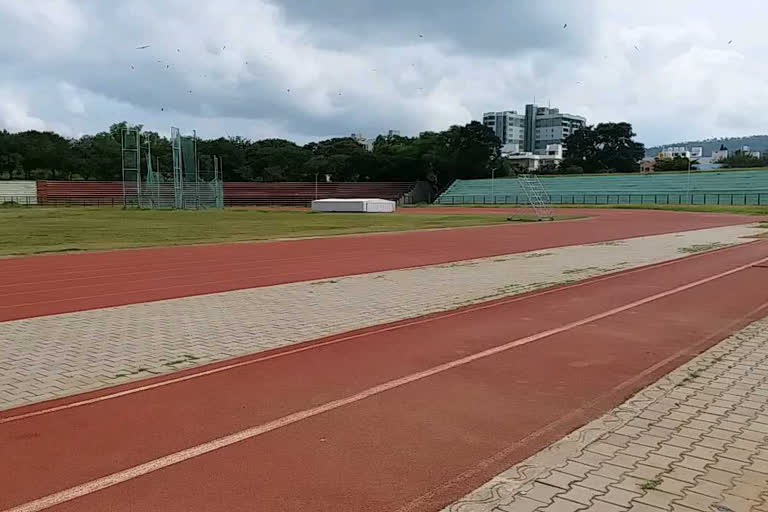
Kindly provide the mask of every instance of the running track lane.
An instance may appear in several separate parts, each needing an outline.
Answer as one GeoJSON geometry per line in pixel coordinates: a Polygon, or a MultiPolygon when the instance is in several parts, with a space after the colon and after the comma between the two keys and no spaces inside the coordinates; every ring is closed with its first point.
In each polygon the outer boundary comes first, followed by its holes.
{"type": "Polygon", "coordinates": [[[187,246],[4,259],[0,268],[0,321],[47,315],[294,282],[426,265],[548,248],[648,235],[756,222],[756,217],[695,213],[625,210],[567,210],[568,214],[593,216],[587,219],[541,224],[529,223],[473,228],[269,242],[187,246]]]}
{"type": "MultiPolygon", "coordinates": [[[[742,326],[768,313],[768,268],[752,266],[768,259],[768,242],[756,242],[555,289],[497,301],[306,344],[301,347],[239,359],[241,366],[226,370],[222,363],[205,367],[223,371],[140,391],[148,383],[174,382],[172,376],[121,387],[136,393],[110,398],[111,389],[73,399],[104,398],[86,406],[67,398],[0,414],[0,510],[29,511],[42,509],[34,500],[99,479],[157,459],[144,475],[53,505],[51,510],[172,511],[200,510],[265,511],[423,511],[439,509],[492,476],[609,409],[645,385],[742,326]],[[185,460],[176,460],[178,452],[235,433],[261,426],[262,433],[185,460]],[[50,407],[69,404],[68,409],[45,413],[50,407]]],[[[194,377],[202,369],[179,374],[194,377]]]]}

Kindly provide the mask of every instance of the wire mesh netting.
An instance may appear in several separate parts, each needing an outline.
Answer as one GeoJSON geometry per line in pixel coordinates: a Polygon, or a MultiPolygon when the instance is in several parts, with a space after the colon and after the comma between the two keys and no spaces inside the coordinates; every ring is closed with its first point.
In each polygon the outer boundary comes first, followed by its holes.
{"type": "Polygon", "coordinates": [[[132,128],[123,131],[123,193],[125,206],[152,209],[189,209],[224,208],[221,160],[217,157],[212,157],[212,162],[206,162],[202,167],[197,150],[197,138],[195,132],[190,136],[182,136],[178,128],[171,127],[171,138],[173,172],[171,176],[161,172],[157,161],[153,162],[148,139],[142,146],[140,132],[132,128]],[[144,148],[144,169],[141,165],[141,152],[144,148]]]}

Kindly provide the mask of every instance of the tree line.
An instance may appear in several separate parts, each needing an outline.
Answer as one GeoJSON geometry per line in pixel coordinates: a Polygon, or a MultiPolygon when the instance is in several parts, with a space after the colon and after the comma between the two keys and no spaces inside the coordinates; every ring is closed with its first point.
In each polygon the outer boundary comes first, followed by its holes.
{"type": "MultiPolygon", "coordinates": [[[[210,170],[214,154],[222,159],[225,181],[312,181],[316,179],[336,181],[430,181],[437,188],[457,178],[466,179],[513,175],[519,170],[514,161],[501,157],[501,142],[491,129],[474,120],[466,125],[455,125],[441,132],[424,132],[414,138],[394,135],[376,137],[371,151],[354,139],[348,137],[334,138],[301,145],[282,139],[251,140],[241,137],[198,139],[200,170],[210,170]]],[[[143,128],[123,122],[112,124],[106,131],[77,138],[67,138],[52,132],[27,131],[15,133],[0,130],[0,179],[49,180],[94,180],[109,181],[121,179],[121,133],[128,128],[143,128]]],[[[643,145],[635,141],[631,123],[599,123],[576,131],[567,138],[565,158],[560,165],[543,165],[539,173],[621,172],[637,172],[644,150],[643,145]]],[[[142,143],[148,142],[153,164],[164,174],[172,173],[172,152],[170,139],[153,131],[143,131],[142,143]]]]}
{"type": "MultiPolygon", "coordinates": [[[[380,136],[375,139],[372,152],[353,138],[336,138],[300,145],[284,139],[251,140],[237,137],[198,140],[200,169],[207,170],[215,154],[222,159],[225,181],[312,181],[316,179],[338,181],[413,181],[426,179],[443,185],[457,178],[468,179],[486,177],[500,166],[500,141],[490,129],[476,121],[462,126],[453,126],[442,132],[423,132],[418,137],[380,136]]],[[[0,130],[0,179],[49,180],[99,180],[108,181],[121,179],[121,132],[131,126],[126,122],[112,124],[107,131],[75,138],[67,138],[52,132],[27,131],[15,133],[0,130]]],[[[160,171],[166,173],[172,170],[171,140],[155,132],[145,131],[142,135],[142,144],[149,142],[153,166],[159,165],[160,171]]],[[[142,146],[142,164],[144,168],[146,146],[142,146]]]]}

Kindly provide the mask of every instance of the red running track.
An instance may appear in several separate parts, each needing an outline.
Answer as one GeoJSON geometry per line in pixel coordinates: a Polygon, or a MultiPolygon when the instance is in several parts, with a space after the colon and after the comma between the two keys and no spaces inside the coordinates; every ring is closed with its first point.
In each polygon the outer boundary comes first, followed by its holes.
{"type": "Polygon", "coordinates": [[[761,266],[768,258],[768,242],[762,241],[594,279],[576,284],[357,332],[107,390],[0,413],[0,511],[178,511],[199,510],[256,511],[434,511],[617,404],[636,391],[745,324],[768,313],[768,268],[761,266]]]}
{"type": "MultiPolygon", "coordinates": [[[[0,321],[91,309],[301,281],[434,264],[569,245],[598,242],[640,236],[755,222],[757,217],[696,213],[626,210],[569,210],[568,214],[593,216],[586,219],[539,224],[531,223],[474,228],[268,242],[207,245],[41,256],[5,259],[0,266],[0,321]]],[[[458,208],[428,209],[432,212],[468,213],[458,208]]],[[[487,213],[494,210],[471,209],[471,213],[487,213]]]]}

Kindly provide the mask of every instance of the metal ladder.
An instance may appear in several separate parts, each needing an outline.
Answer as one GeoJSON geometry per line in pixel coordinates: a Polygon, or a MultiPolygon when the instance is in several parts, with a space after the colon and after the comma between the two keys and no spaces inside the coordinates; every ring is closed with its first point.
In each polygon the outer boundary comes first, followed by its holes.
{"type": "Polygon", "coordinates": [[[538,176],[533,174],[522,174],[517,176],[518,183],[525,193],[528,198],[528,200],[536,215],[540,219],[548,218],[549,219],[553,218],[553,213],[551,199],[538,176]]]}

